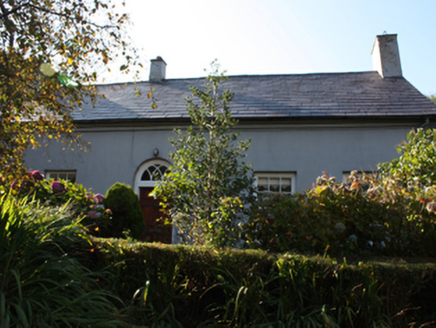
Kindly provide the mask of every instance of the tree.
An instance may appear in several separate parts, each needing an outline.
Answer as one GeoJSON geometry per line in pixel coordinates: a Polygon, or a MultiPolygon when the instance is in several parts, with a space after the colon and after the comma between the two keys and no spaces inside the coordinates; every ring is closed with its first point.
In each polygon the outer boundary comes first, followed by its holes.
{"type": "Polygon", "coordinates": [[[237,123],[231,114],[229,105],[234,95],[228,89],[221,93],[218,90],[220,84],[226,80],[222,74],[218,74],[218,65],[212,62],[212,74],[207,77],[207,81],[204,91],[192,85],[191,89],[193,98],[187,98],[187,108],[192,124],[185,133],[179,129],[175,129],[177,139],[171,139],[171,143],[175,147],[175,151],[170,154],[173,164],[152,193],[155,198],[161,198],[165,210],[172,219],[173,224],[178,228],[183,240],[187,243],[202,244],[209,244],[217,246],[233,246],[238,240],[245,208],[253,194],[251,189],[253,182],[252,172],[249,165],[241,161],[249,146],[250,140],[236,142],[240,134],[231,132],[237,123]]]}
{"type": "Polygon", "coordinates": [[[423,186],[429,186],[436,185],[436,129],[430,129],[426,130],[420,129],[410,131],[407,136],[409,142],[403,142],[397,149],[401,156],[388,162],[379,165],[382,175],[391,177],[405,185],[413,185],[417,183],[423,186]]]}
{"type": "Polygon", "coordinates": [[[436,104],[436,95],[430,95],[428,98],[434,103],[436,104]]]}
{"type": "Polygon", "coordinates": [[[72,142],[79,142],[79,136],[75,131],[71,116],[71,110],[80,108],[86,96],[95,102],[97,94],[94,84],[98,79],[97,69],[118,58],[124,62],[119,69],[127,73],[138,64],[135,52],[126,38],[125,28],[128,18],[125,14],[118,14],[110,0],[1,0],[0,5],[0,146],[0,181],[6,184],[24,174],[23,154],[27,148],[40,146],[40,138],[57,139],[72,142]]]}

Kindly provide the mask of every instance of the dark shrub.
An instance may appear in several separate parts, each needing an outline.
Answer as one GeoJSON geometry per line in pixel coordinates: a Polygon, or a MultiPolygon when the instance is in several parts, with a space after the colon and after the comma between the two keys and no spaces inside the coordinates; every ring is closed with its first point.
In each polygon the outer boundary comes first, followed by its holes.
{"type": "Polygon", "coordinates": [[[281,194],[262,195],[252,207],[252,214],[246,223],[245,240],[249,248],[258,248],[275,252],[295,251],[303,253],[322,254],[326,252],[333,256],[381,256],[435,256],[436,222],[435,218],[436,204],[436,187],[421,188],[417,185],[407,189],[395,180],[388,178],[380,179],[366,176],[359,178],[354,172],[347,182],[335,183],[334,178],[330,178],[325,174],[317,179],[317,185],[305,192],[291,195],[281,194]]]}
{"type": "Polygon", "coordinates": [[[105,208],[112,210],[112,237],[122,237],[125,230],[129,230],[133,238],[139,239],[145,230],[145,224],[143,220],[143,216],[138,197],[130,186],[117,182],[107,191],[105,199],[105,208]]]}

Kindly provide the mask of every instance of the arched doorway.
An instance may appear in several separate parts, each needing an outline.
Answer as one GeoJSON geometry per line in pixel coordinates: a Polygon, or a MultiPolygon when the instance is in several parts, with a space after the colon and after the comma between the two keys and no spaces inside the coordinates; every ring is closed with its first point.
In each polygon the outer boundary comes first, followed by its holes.
{"type": "Polygon", "coordinates": [[[163,176],[168,169],[169,164],[166,160],[154,160],[147,161],[140,166],[135,175],[135,190],[139,197],[141,207],[143,212],[143,216],[146,226],[146,231],[143,237],[144,241],[154,242],[171,243],[172,239],[172,228],[168,225],[164,225],[164,221],[165,217],[161,211],[160,200],[155,199],[149,195],[154,188],[156,184],[163,176]]]}

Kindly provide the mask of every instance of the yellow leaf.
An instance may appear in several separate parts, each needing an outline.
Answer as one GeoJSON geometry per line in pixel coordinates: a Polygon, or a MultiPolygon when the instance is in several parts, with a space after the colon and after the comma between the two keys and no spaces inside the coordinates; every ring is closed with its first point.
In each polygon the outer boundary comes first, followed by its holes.
{"type": "Polygon", "coordinates": [[[72,58],[68,58],[68,63],[70,66],[73,62],[73,59],[72,58]]]}

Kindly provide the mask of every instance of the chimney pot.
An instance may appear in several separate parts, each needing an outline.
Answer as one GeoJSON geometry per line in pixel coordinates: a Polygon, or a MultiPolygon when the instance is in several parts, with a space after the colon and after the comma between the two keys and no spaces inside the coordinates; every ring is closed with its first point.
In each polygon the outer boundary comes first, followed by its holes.
{"type": "Polygon", "coordinates": [[[164,60],[163,60],[161,56],[157,56],[156,59],[152,59],[150,64],[150,68],[149,81],[161,81],[165,79],[166,71],[166,64],[164,60]]]}
{"type": "Polygon", "coordinates": [[[397,38],[397,34],[384,34],[382,35],[377,35],[373,47],[372,52],[373,66],[383,78],[392,77],[402,77],[402,71],[399,53],[397,38]]]}

